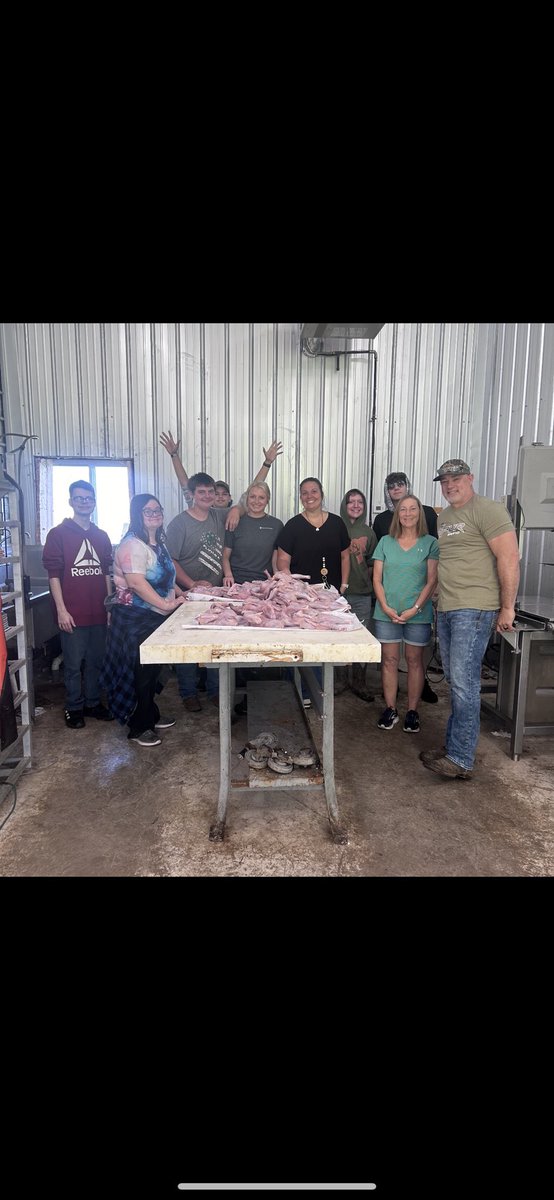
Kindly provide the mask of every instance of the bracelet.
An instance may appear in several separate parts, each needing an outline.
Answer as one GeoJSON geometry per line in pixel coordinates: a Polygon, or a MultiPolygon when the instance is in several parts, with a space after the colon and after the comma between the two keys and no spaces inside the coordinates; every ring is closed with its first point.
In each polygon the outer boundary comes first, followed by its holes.
{"type": "Polygon", "coordinates": [[[417,612],[420,613],[421,611],[421,607],[417,604],[414,605],[414,606],[417,612]]]}
{"type": "Polygon", "coordinates": [[[272,465],[272,463],[265,461],[264,460],[263,466],[267,468],[270,468],[272,465]]]}
{"type": "Polygon", "coordinates": [[[171,452],[170,457],[174,457],[177,456],[178,452],[179,451],[173,451],[175,452],[171,452]]]}

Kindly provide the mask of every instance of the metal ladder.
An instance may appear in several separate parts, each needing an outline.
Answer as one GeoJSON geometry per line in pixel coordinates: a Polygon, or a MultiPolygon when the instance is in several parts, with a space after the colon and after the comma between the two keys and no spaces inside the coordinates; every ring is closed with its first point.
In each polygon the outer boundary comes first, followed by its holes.
{"type": "Polygon", "coordinates": [[[0,562],[6,568],[13,582],[13,590],[2,591],[2,619],[8,652],[12,643],[16,639],[17,655],[15,659],[8,658],[7,668],[12,686],[14,708],[16,712],[17,738],[0,752],[0,802],[6,798],[23,772],[31,766],[31,721],[28,679],[28,650],[23,578],[22,530],[18,515],[18,492],[4,480],[0,481],[0,536],[8,551],[0,562]],[[15,624],[7,623],[10,609],[15,616],[15,624]],[[6,509],[9,515],[6,519],[6,509]]]}

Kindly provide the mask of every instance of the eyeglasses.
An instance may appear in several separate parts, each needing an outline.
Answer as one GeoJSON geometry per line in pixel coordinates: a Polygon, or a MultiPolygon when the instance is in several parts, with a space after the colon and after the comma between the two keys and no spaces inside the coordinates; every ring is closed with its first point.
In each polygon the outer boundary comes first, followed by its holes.
{"type": "Polygon", "coordinates": [[[94,496],[86,495],[88,496],[80,496],[75,494],[71,498],[72,502],[85,503],[95,504],[96,502],[94,496]]]}
{"type": "Polygon", "coordinates": [[[146,508],[142,510],[143,515],[150,518],[155,518],[163,515],[164,511],[163,508],[156,508],[154,509],[146,508]]]}

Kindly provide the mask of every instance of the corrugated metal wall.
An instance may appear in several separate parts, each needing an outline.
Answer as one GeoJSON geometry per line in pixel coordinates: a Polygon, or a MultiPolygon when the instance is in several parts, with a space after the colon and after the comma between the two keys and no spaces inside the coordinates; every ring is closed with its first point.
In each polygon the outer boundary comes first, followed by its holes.
{"type": "MultiPolygon", "coordinates": [[[[158,443],[159,431],[169,429],[181,440],[183,461],[189,473],[202,468],[229,481],[235,498],[261,465],[263,448],[275,436],[284,443],[284,453],[269,474],[273,513],[285,520],[298,510],[298,482],[306,475],[317,475],[323,482],[329,509],[337,511],[346,488],[357,485],[369,496],[373,483],[373,510],[382,503],[383,477],[392,469],[406,470],[423,502],[441,504],[440,487],[431,481],[440,463],[450,456],[464,457],[474,469],[476,490],[498,499],[511,491],[520,441],[554,444],[554,324],[386,324],[373,344],[374,355],[362,352],[336,357],[309,358],[301,352],[300,324],[2,324],[0,329],[5,431],[38,435],[23,454],[21,480],[28,514],[35,509],[34,454],[49,456],[86,456],[134,459],[136,489],[156,492],[170,517],[184,505],[167,454],[158,443]],[[371,415],[375,395],[375,435],[373,440],[371,415]]],[[[526,591],[547,591],[554,569],[542,567],[542,560],[554,561],[553,534],[529,533],[526,543],[526,591]]],[[[18,443],[8,438],[8,450],[18,443]]]]}

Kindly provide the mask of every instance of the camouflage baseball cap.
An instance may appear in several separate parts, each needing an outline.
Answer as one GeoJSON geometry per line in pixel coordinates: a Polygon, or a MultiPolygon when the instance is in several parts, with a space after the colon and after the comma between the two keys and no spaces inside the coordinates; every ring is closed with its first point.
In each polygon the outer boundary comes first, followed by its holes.
{"type": "Polygon", "coordinates": [[[446,476],[454,476],[467,475],[471,474],[470,467],[462,459],[454,459],[446,461],[439,469],[437,476],[434,477],[433,482],[440,481],[446,476]]]}

